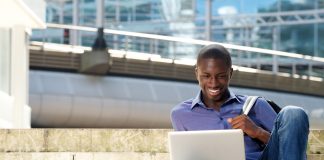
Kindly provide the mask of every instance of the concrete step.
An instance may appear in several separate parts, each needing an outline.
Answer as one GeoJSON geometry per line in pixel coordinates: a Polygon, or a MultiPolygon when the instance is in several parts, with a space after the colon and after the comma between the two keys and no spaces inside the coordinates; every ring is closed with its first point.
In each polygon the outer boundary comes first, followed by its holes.
{"type": "MultiPolygon", "coordinates": [[[[36,160],[41,159],[47,159],[54,160],[58,159],[62,160],[69,159],[73,160],[80,159],[94,160],[101,159],[128,160],[130,159],[135,160],[139,159],[143,160],[164,160],[169,159],[168,150],[168,144],[167,133],[173,130],[167,129],[0,129],[0,160],[14,160],[19,159],[23,160],[28,159],[36,160]]],[[[308,152],[308,159],[315,160],[324,160],[324,130],[312,130],[309,135],[308,152]]]]}
{"type": "Polygon", "coordinates": [[[8,130],[4,129],[0,131],[0,152],[155,152],[166,153],[168,148],[167,145],[167,133],[171,130],[163,129],[16,129],[8,130]]]}
{"type": "MultiPolygon", "coordinates": [[[[137,152],[86,152],[25,152],[17,153],[19,152],[16,152],[12,153],[0,153],[0,160],[169,160],[169,154],[167,153],[149,153],[145,152],[141,153],[137,152]]],[[[308,154],[307,160],[324,160],[324,154],[308,154]]]]}
{"type": "Polygon", "coordinates": [[[25,152],[17,153],[19,152],[15,152],[13,153],[0,153],[0,160],[169,160],[169,154],[167,153],[163,153],[133,152],[25,152]]]}

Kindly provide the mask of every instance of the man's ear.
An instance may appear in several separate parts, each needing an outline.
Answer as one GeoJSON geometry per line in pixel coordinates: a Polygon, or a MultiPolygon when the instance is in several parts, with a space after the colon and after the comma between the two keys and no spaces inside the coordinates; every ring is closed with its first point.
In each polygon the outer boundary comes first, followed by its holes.
{"type": "Polygon", "coordinates": [[[230,80],[232,78],[233,70],[233,68],[231,66],[230,73],[230,80]]]}
{"type": "Polygon", "coordinates": [[[196,65],[195,70],[195,74],[197,81],[198,79],[198,67],[196,65]]]}

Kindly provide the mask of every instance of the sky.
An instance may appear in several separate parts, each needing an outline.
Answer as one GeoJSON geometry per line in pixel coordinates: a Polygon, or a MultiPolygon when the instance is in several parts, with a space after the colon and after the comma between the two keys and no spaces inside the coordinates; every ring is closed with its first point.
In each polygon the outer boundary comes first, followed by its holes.
{"type": "MultiPolygon", "coordinates": [[[[258,8],[260,8],[268,6],[275,3],[277,1],[275,0],[212,0],[212,11],[213,15],[218,15],[218,9],[222,7],[230,8],[235,10],[239,13],[257,13],[258,8]]],[[[196,3],[197,11],[198,9],[197,16],[204,16],[205,12],[205,6],[206,0],[197,0],[196,3]]]]}

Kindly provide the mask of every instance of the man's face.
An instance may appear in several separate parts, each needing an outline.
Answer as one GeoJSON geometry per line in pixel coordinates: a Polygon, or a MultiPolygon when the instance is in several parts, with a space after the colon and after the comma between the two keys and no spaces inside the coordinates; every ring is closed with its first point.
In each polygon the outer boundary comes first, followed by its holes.
{"type": "Polygon", "coordinates": [[[202,91],[204,101],[207,102],[221,102],[225,100],[228,92],[228,88],[229,84],[232,74],[232,68],[228,67],[222,59],[216,59],[209,58],[205,59],[201,59],[196,69],[196,77],[198,81],[202,91]]]}

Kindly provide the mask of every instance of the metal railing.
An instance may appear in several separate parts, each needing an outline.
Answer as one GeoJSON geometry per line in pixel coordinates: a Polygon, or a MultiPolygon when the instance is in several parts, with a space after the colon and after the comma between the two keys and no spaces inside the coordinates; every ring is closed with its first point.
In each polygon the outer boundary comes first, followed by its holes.
{"type": "MultiPolygon", "coordinates": [[[[172,62],[181,60],[181,63],[190,65],[194,65],[195,63],[196,54],[202,46],[210,44],[218,44],[222,45],[230,51],[234,65],[242,67],[250,67],[252,72],[265,71],[269,71],[273,74],[277,74],[299,78],[306,78],[321,81],[323,81],[324,75],[324,58],[273,50],[251,47],[209,41],[190,39],[192,38],[183,38],[134,32],[122,31],[118,30],[104,29],[105,37],[109,48],[115,50],[121,50],[132,53],[135,57],[137,53],[146,53],[158,56],[162,59],[170,59],[174,61],[172,62]]],[[[57,43],[62,44],[68,44],[74,46],[91,46],[93,43],[96,37],[97,28],[68,25],[54,24],[47,24],[47,30],[34,30],[31,40],[35,41],[57,43]]],[[[138,54],[139,57],[142,54],[138,54]]]]}

